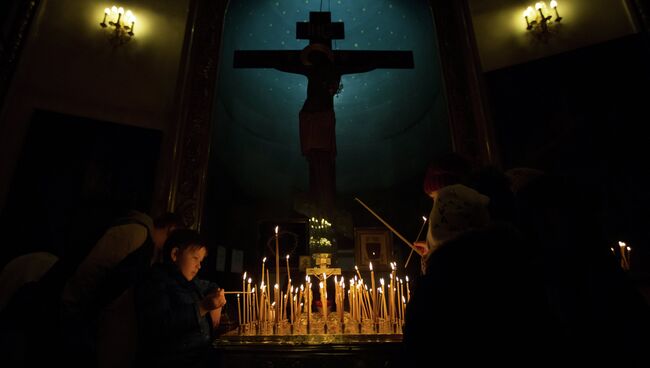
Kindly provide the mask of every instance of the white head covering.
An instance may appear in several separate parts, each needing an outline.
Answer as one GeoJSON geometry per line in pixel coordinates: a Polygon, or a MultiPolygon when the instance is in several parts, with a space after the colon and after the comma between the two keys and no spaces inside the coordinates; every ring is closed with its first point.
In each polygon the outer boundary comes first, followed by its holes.
{"type": "Polygon", "coordinates": [[[479,193],[475,190],[461,184],[457,184],[441,188],[438,192],[429,219],[429,230],[427,236],[427,245],[429,249],[428,254],[431,254],[446,242],[455,238],[467,231],[481,228],[487,225],[490,219],[488,210],[489,198],[479,193]]]}

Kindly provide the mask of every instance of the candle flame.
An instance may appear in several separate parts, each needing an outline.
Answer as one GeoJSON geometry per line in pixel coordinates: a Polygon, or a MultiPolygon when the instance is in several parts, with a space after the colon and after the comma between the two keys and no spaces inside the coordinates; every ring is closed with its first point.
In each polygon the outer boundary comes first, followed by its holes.
{"type": "Polygon", "coordinates": [[[275,229],[275,234],[277,235],[278,234],[279,226],[276,226],[275,229]]]}
{"type": "Polygon", "coordinates": [[[370,271],[374,271],[373,270],[372,262],[369,262],[369,265],[370,271]]]}
{"type": "Polygon", "coordinates": [[[427,217],[423,216],[422,217],[423,221],[426,222],[427,221],[427,217]]]}
{"type": "Polygon", "coordinates": [[[247,272],[245,272],[243,276],[243,280],[247,280],[246,279],[247,272]]]}
{"type": "Polygon", "coordinates": [[[385,283],[384,284],[384,279],[382,278],[380,278],[380,283],[383,287],[385,283]]]}
{"type": "Polygon", "coordinates": [[[358,271],[358,267],[355,265],[354,267],[356,271],[358,271]]]}
{"type": "Polygon", "coordinates": [[[279,289],[279,285],[277,284],[275,284],[274,287],[275,289],[279,289]]]}
{"type": "Polygon", "coordinates": [[[626,243],[621,241],[618,241],[619,246],[621,247],[625,247],[626,245],[626,243]]]}
{"type": "Polygon", "coordinates": [[[267,258],[265,256],[263,259],[263,262],[264,264],[267,258]]]}
{"type": "Polygon", "coordinates": [[[405,276],[406,282],[409,282],[409,277],[407,276],[405,276]]]}
{"type": "Polygon", "coordinates": [[[288,259],[289,261],[290,256],[288,253],[286,256],[287,261],[288,259]]]}
{"type": "Polygon", "coordinates": [[[248,283],[250,284],[252,282],[252,278],[248,278],[248,283]]]}

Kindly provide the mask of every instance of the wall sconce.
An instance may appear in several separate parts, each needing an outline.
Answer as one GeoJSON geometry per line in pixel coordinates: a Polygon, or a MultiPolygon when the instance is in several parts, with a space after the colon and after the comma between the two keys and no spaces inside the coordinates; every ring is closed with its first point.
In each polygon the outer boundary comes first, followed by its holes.
{"type": "MultiPolygon", "coordinates": [[[[531,30],[544,32],[548,32],[550,25],[554,23],[551,21],[553,17],[548,10],[544,1],[535,3],[535,10],[532,6],[528,6],[526,10],[523,12],[523,16],[526,22],[526,29],[531,30]]],[[[562,20],[557,9],[558,5],[557,1],[551,0],[549,6],[554,9],[555,17],[554,22],[556,23],[562,20]]]]}
{"type": "Polygon", "coordinates": [[[134,36],[134,29],[136,18],[131,10],[127,10],[125,12],[123,7],[112,6],[112,8],[105,8],[103,18],[100,24],[101,28],[106,28],[110,26],[115,28],[112,39],[117,41],[121,44],[130,40],[130,38],[134,36]]]}

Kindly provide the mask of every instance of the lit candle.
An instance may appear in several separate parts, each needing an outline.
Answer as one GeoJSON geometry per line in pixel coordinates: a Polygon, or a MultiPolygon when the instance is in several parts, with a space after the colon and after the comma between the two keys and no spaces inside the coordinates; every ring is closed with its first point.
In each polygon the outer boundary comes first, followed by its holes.
{"type": "Polygon", "coordinates": [[[257,294],[256,292],[257,286],[253,286],[251,293],[252,303],[252,311],[253,309],[252,317],[252,321],[255,322],[257,321],[258,313],[258,305],[257,294]]]}
{"type": "MultiPolygon", "coordinates": [[[[112,6],[111,11],[111,15],[113,16],[118,13],[118,8],[116,6],[112,6]]],[[[115,23],[116,22],[110,21],[109,24],[114,25],[115,23]]]]}
{"type": "Polygon", "coordinates": [[[371,273],[371,281],[372,297],[373,317],[375,324],[377,321],[378,313],[377,302],[377,298],[375,284],[375,280],[373,267],[371,262],[369,262],[369,266],[371,273]]]}
{"type": "MultiPolygon", "coordinates": [[[[275,284],[278,291],[275,293],[279,293],[279,289],[280,278],[279,274],[280,270],[279,261],[279,238],[278,234],[279,226],[275,226],[275,258],[276,284],[275,284]]],[[[278,323],[279,321],[279,314],[280,312],[279,308],[279,304],[280,303],[276,304],[276,315],[275,322],[278,323]]],[[[277,298],[276,296],[276,301],[278,301],[277,298]]]]}
{"type": "Polygon", "coordinates": [[[237,300],[237,304],[238,318],[238,322],[240,326],[242,324],[241,315],[240,298],[240,297],[240,293],[236,294],[237,300]]]}
{"type": "Polygon", "coordinates": [[[546,5],[542,2],[539,2],[535,4],[535,7],[538,11],[541,17],[541,22],[544,23],[545,23],[546,19],[545,15],[543,13],[543,9],[545,6],[546,5]]]}
{"type": "Polygon", "coordinates": [[[554,9],[556,16],[556,17],[555,21],[558,22],[563,18],[561,16],[560,18],[557,8],[558,4],[557,1],[553,0],[551,1],[550,2],[550,6],[554,9]]]}
{"type": "Polygon", "coordinates": [[[357,274],[359,278],[359,279],[363,279],[362,278],[359,271],[357,266],[355,265],[354,267],[357,274]]]}
{"type": "Polygon", "coordinates": [[[383,278],[380,278],[381,290],[381,301],[384,314],[383,315],[385,320],[387,309],[386,305],[385,288],[385,283],[383,278]]]}
{"type": "MultiPolygon", "coordinates": [[[[287,299],[287,302],[291,303],[289,306],[289,313],[290,311],[290,314],[293,309],[293,304],[291,301],[291,293],[290,295],[289,293],[289,289],[293,289],[291,285],[291,271],[289,271],[289,256],[287,253],[287,294],[289,294],[289,295],[289,299],[287,299]]],[[[285,308],[286,310],[286,306],[285,304],[285,308]]]]}
{"type": "Polygon", "coordinates": [[[407,301],[406,299],[407,303],[410,299],[410,292],[409,281],[409,277],[407,276],[404,278],[406,279],[407,293],[407,301]]]}
{"type": "Polygon", "coordinates": [[[120,28],[120,22],[121,18],[124,13],[124,9],[121,7],[119,7],[117,11],[118,15],[118,17],[115,23],[116,28],[120,28]]]}
{"type": "MultiPolygon", "coordinates": [[[[414,243],[419,241],[420,236],[423,230],[425,225],[427,222],[427,217],[423,216],[422,217],[423,222],[419,231],[414,242],[414,243]]],[[[412,248],[405,264],[404,268],[407,268],[410,260],[414,252],[414,248],[412,248]]]]}
{"type": "Polygon", "coordinates": [[[247,297],[247,322],[252,322],[252,308],[251,289],[251,285],[252,279],[248,278],[247,294],[246,299],[247,297]]]}
{"type": "Polygon", "coordinates": [[[109,8],[105,8],[104,11],[104,16],[102,22],[99,24],[103,27],[105,27],[107,26],[106,23],[107,16],[110,14],[111,10],[109,8]]]}
{"type": "Polygon", "coordinates": [[[626,251],[627,259],[626,259],[628,266],[628,268],[631,267],[630,256],[631,258],[631,247],[627,246],[626,248],[627,252],[626,251]]]}
{"type": "Polygon", "coordinates": [[[307,320],[307,333],[309,333],[310,326],[311,312],[311,305],[312,301],[311,292],[311,285],[309,276],[306,276],[306,283],[307,287],[306,294],[306,300],[307,320]]]}
{"type": "Polygon", "coordinates": [[[262,262],[262,266],[261,273],[262,282],[264,282],[264,278],[265,272],[264,273],[265,266],[265,262],[267,258],[265,257],[264,257],[262,262]]]}
{"type": "Polygon", "coordinates": [[[621,266],[624,270],[628,270],[629,269],[629,265],[627,263],[626,254],[625,256],[626,243],[619,241],[618,243],[619,245],[621,257],[621,266]]]}
{"type": "MultiPolygon", "coordinates": [[[[246,317],[247,303],[247,299],[246,295],[248,294],[245,294],[243,300],[243,322],[245,325],[246,321],[246,317]]],[[[245,285],[247,272],[246,271],[243,275],[242,284],[242,293],[246,293],[246,289],[245,285]]]]}

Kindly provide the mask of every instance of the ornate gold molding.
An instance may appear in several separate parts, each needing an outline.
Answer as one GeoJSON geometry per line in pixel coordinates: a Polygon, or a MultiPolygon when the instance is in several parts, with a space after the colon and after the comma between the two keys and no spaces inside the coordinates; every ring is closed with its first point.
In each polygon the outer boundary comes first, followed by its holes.
{"type": "Polygon", "coordinates": [[[498,153],[496,149],[493,130],[487,109],[482,72],[474,35],[470,11],[466,0],[430,0],[438,42],[438,47],[443,75],[448,108],[449,124],[454,151],[464,155],[473,161],[480,164],[492,164],[499,165],[498,153]]]}
{"type": "Polygon", "coordinates": [[[41,0],[33,0],[25,1],[17,0],[18,5],[13,17],[10,14],[7,22],[9,31],[5,38],[0,40],[0,101],[4,102],[20,53],[27,37],[29,28],[39,6],[41,0]]]}
{"type": "Polygon", "coordinates": [[[172,136],[166,147],[171,147],[169,160],[171,171],[169,177],[163,180],[167,183],[167,209],[181,214],[186,224],[200,230],[205,196],[211,134],[211,115],[217,77],[217,71],[222,33],[222,26],[228,1],[192,0],[190,4],[190,14],[187,26],[182,58],[182,64],[178,84],[178,117],[172,130],[172,136]]]}

